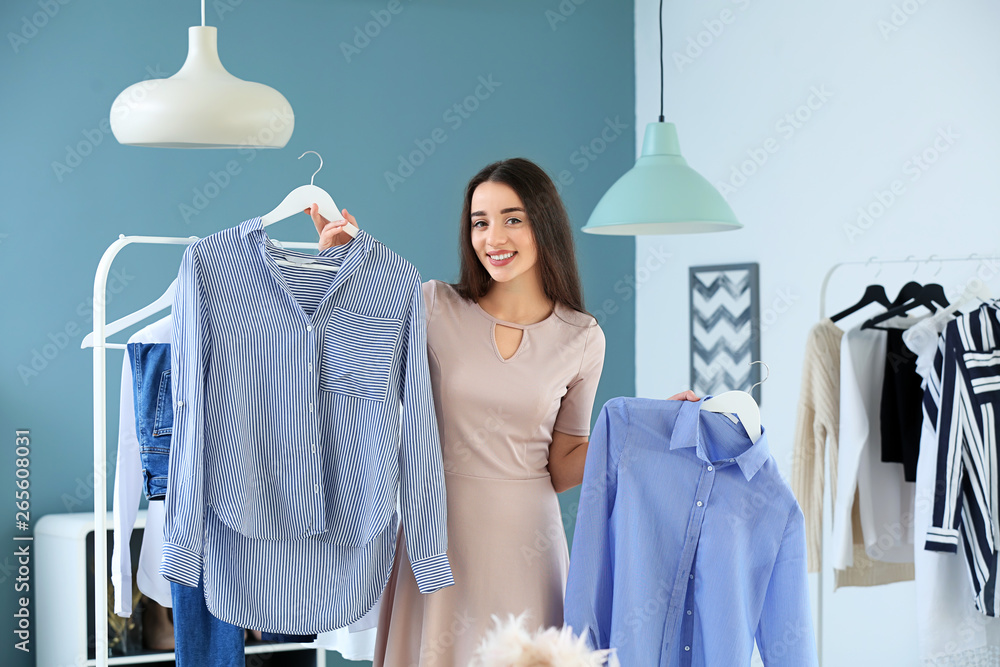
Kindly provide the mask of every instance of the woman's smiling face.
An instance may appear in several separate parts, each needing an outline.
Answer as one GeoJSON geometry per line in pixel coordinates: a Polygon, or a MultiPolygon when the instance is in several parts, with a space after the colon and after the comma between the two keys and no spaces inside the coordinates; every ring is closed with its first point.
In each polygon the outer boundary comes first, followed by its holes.
{"type": "Polygon", "coordinates": [[[503,183],[486,181],[475,188],[471,201],[471,238],[473,247],[480,261],[495,282],[508,282],[535,268],[537,257],[534,235],[522,201],[511,187],[503,183]]]}

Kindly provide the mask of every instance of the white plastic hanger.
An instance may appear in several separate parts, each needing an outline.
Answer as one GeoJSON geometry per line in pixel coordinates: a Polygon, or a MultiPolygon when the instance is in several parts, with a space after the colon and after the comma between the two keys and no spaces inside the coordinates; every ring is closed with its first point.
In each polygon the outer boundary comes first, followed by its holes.
{"type": "MultiPolygon", "coordinates": [[[[309,153],[315,153],[320,160],[320,166],[312,176],[310,184],[297,187],[287,195],[277,207],[262,217],[262,226],[267,226],[303,211],[314,203],[318,205],[320,214],[332,222],[344,219],[331,196],[324,190],[313,184],[315,176],[322,168],[323,160],[317,151],[305,151],[298,159],[309,153]]],[[[278,264],[289,266],[336,272],[339,267],[315,261],[307,257],[291,256],[287,259],[281,258],[275,260],[278,264]]],[[[349,222],[343,228],[353,239],[357,235],[359,228],[349,222]]]]}
{"type": "Polygon", "coordinates": [[[761,435],[760,412],[759,408],[751,393],[754,387],[762,384],[769,376],[769,369],[765,363],[760,361],[754,361],[749,364],[760,363],[767,369],[767,375],[759,382],[751,386],[750,390],[746,392],[736,390],[723,393],[703,401],[700,409],[718,413],[731,413],[736,415],[746,431],[752,442],[756,443],[761,435]]]}
{"type": "MultiPolygon", "coordinates": [[[[176,280],[174,279],[163,294],[155,301],[141,309],[106,325],[105,336],[107,338],[159,312],[172,306],[176,280]]],[[[81,348],[94,347],[94,331],[85,336],[81,344],[81,348]]]]}
{"type": "MultiPolygon", "coordinates": [[[[331,196],[323,189],[313,184],[315,176],[322,168],[324,159],[315,151],[305,151],[298,159],[309,153],[315,153],[320,158],[320,166],[313,175],[309,185],[299,186],[289,193],[277,207],[262,217],[263,226],[267,226],[301,212],[308,208],[314,203],[318,204],[320,214],[331,221],[343,220],[343,216],[331,196]]],[[[359,230],[356,226],[348,222],[343,228],[352,238],[356,236],[359,230]]]]}
{"type": "Polygon", "coordinates": [[[959,298],[949,306],[935,314],[935,316],[945,316],[953,314],[959,310],[960,308],[974,299],[978,299],[983,302],[989,301],[993,298],[991,292],[985,283],[977,279],[967,285],[959,298]]]}

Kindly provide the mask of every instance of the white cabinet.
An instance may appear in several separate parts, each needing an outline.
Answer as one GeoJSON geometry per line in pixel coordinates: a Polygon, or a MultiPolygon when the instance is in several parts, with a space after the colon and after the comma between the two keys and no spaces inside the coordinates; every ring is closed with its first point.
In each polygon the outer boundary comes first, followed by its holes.
{"type": "MultiPolygon", "coordinates": [[[[34,537],[35,572],[34,577],[37,618],[37,667],[83,667],[97,664],[93,654],[94,620],[94,581],[110,581],[110,566],[106,578],[93,576],[93,547],[94,513],[53,514],[42,517],[35,526],[34,537]]],[[[279,667],[325,667],[325,652],[302,644],[268,644],[246,646],[247,663],[262,667],[270,666],[279,667]]],[[[108,665],[128,665],[153,663],[173,664],[174,652],[145,652],[141,654],[109,657],[108,665]]],[[[107,554],[111,555],[112,513],[107,513],[107,554]]],[[[136,533],[140,533],[145,524],[145,511],[140,511],[135,526],[136,533]]]]}

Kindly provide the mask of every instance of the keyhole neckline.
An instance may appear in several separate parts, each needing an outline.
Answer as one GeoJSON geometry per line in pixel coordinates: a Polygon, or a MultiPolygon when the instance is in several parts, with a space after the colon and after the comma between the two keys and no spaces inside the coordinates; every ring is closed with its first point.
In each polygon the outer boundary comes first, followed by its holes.
{"type": "Polygon", "coordinates": [[[521,351],[525,349],[528,344],[528,333],[521,329],[521,337],[517,347],[509,357],[504,358],[500,351],[496,336],[496,330],[499,322],[495,320],[489,327],[491,341],[493,349],[497,357],[502,363],[506,363],[510,362],[520,355],[521,351]]]}

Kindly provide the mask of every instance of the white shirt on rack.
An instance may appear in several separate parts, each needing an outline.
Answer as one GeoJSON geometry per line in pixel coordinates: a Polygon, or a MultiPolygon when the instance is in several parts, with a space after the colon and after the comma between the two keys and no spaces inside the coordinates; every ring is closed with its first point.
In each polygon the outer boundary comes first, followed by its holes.
{"type": "MultiPolygon", "coordinates": [[[[914,485],[905,482],[903,465],[881,462],[880,407],[885,368],[887,335],[884,330],[855,328],[846,331],[841,344],[840,451],[837,498],[834,510],[833,527],[834,569],[845,569],[853,564],[853,539],[851,518],[856,492],[866,553],[874,560],[900,563],[913,562],[914,546],[913,520],[914,500],[914,485]]],[[[885,321],[884,326],[904,328],[915,323],[918,319],[898,317],[885,321]]]]}
{"type": "MultiPolygon", "coordinates": [[[[132,585],[130,540],[143,492],[143,474],[135,420],[134,383],[131,363],[126,349],[123,364],[121,390],[119,428],[113,506],[113,529],[112,580],[115,590],[115,614],[127,617],[132,613],[132,585]]],[[[163,500],[149,501],[135,582],[140,591],[164,607],[172,607],[170,583],[159,574],[163,540],[164,510],[163,500]]],[[[140,330],[128,339],[128,343],[171,343],[172,317],[168,316],[140,330]]]]}

